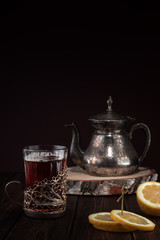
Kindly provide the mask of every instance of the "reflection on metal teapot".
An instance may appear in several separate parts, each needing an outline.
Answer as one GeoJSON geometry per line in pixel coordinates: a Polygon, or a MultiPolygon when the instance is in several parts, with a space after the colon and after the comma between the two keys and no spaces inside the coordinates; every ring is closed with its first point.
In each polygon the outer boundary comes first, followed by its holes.
{"type": "Polygon", "coordinates": [[[77,165],[83,168],[90,174],[101,176],[118,176],[127,175],[135,172],[142,162],[148,151],[150,144],[151,140],[151,136],[149,128],[145,124],[141,123],[133,124],[135,119],[130,117],[121,115],[112,111],[112,99],[110,96],[108,100],[108,109],[104,112],[96,115],[89,118],[90,123],[95,129],[88,147],[85,152],[82,150],[79,143],[79,132],[77,127],[73,123],[65,126],[72,127],[72,132],[73,132],[71,145],[70,150],[70,155],[73,162],[77,165]],[[133,132],[141,127],[145,131],[146,135],[146,142],[144,150],[141,156],[139,157],[131,141],[133,132]],[[132,126],[129,132],[127,130],[129,126],[132,126]]]}

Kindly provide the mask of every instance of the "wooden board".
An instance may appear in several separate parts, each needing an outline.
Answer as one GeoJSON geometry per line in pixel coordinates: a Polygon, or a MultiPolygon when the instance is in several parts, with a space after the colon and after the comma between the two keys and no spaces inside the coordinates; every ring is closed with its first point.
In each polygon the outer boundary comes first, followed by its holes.
{"type": "MultiPolygon", "coordinates": [[[[3,175],[1,172],[0,177],[0,224],[0,239],[7,240],[30,240],[28,239],[35,240],[52,240],[50,239],[59,240],[92,240],[105,240],[103,239],[112,240],[118,239],[129,240],[143,240],[141,239],[150,240],[155,240],[160,239],[160,217],[149,216],[149,219],[153,221],[157,225],[153,231],[138,231],[122,233],[118,233],[105,231],[101,231],[96,229],[90,224],[88,220],[88,216],[93,213],[102,212],[109,212],[114,209],[120,209],[121,205],[121,202],[117,203],[117,196],[93,196],[67,195],[67,207],[66,214],[62,217],[55,219],[34,219],[25,216],[21,206],[18,206],[9,200],[7,198],[4,188],[5,184],[9,181],[15,181],[13,180],[21,181],[24,185],[24,173],[16,173],[12,174],[6,173],[3,175]]],[[[135,194],[129,195],[126,194],[124,198],[124,209],[141,215],[144,215],[140,209],[137,202],[135,194]]]]}
{"type": "Polygon", "coordinates": [[[129,194],[135,193],[137,188],[140,183],[147,181],[157,181],[158,177],[158,175],[155,171],[154,169],[149,169],[144,167],[140,167],[136,172],[130,175],[125,176],[111,177],[102,177],[89,175],[86,171],[77,166],[75,167],[68,168],[68,174],[67,183],[68,189],[67,194],[84,195],[93,195],[97,196],[102,195],[116,195],[121,194],[121,189],[124,184],[128,184],[129,194]]]}

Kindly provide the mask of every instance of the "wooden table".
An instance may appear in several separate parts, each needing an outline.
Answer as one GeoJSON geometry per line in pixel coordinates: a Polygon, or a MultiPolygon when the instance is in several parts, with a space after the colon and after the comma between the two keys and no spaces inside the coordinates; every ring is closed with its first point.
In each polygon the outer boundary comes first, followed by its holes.
{"type": "MultiPolygon", "coordinates": [[[[114,233],[102,231],[94,229],[88,221],[88,215],[92,213],[104,211],[110,211],[113,209],[120,209],[120,203],[117,203],[116,200],[118,196],[103,196],[105,197],[97,196],[83,196],[69,195],[67,198],[67,210],[64,216],[58,219],[47,220],[39,219],[33,219],[25,216],[21,206],[19,206],[8,200],[5,194],[4,187],[7,182],[13,180],[18,180],[24,182],[24,173],[1,173],[0,178],[0,240],[4,239],[9,240],[52,240],[98,240],[105,239],[110,240],[114,239],[133,240],[133,239],[140,240],[145,240],[149,239],[156,240],[160,239],[160,217],[148,217],[156,223],[156,228],[151,232],[136,231],[131,233],[114,233]]],[[[124,209],[146,216],[140,210],[137,203],[135,194],[125,196],[125,202],[124,209]]]]}

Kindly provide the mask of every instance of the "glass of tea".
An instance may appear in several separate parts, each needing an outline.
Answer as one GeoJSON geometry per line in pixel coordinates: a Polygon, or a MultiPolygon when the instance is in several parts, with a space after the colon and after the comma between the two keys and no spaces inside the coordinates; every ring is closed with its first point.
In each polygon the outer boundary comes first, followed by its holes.
{"type": "Polygon", "coordinates": [[[67,158],[68,150],[65,146],[55,145],[50,145],[46,146],[40,145],[31,145],[33,146],[28,146],[23,149],[24,162],[25,178],[25,182],[24,199],[23,208],[26,215],[31,217],[42,218],[51,218],[58,217],[63,215],[66,209],[66,191],[67,186],[66,182],[67,174],[67,158]]]}

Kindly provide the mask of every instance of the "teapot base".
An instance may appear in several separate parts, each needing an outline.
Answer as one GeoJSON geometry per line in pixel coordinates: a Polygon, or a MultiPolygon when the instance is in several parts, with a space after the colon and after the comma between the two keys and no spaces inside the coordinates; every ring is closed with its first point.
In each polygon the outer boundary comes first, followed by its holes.
{"type": "Polygon", "coordinates": [[[137,168],[138,168],[137,166],[119,167],[115,166],[117,167],[104,167],[96,166],[92,165],[92,166],[88,164],[84,164],[84,167],[88,174],[89,173],[90,175],[99,176],[108,176],[106,177],[113,176],[123,176],[131,174],[135,172],[136,172],[137,168]]]}

